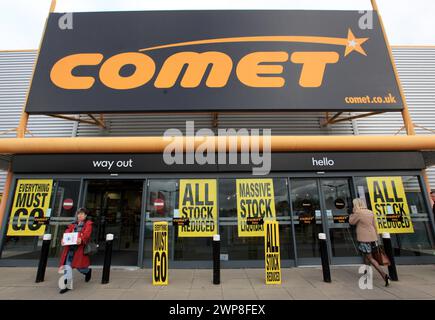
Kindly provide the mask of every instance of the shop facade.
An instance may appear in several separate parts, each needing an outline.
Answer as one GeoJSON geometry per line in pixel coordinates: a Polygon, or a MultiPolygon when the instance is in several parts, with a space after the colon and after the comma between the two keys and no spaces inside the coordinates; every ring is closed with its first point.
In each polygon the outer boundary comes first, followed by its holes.
{"type": "MultiPolygon", "coordinates": [[[[177,228],[170,224],[179,206],[179,185],[181,179],[215,179],[217,183],[218,230],[221,237],[221,263],[224,268],[264,267],[264,239],[252,237],[246,238],[238,236],[237,198],[236,179],[253,179],[249,166],[237,165],[213,165],[203,168],[193,165],[189,168],[182,166],[166,169],[160,155],[146,154],[115,155],[90,154],[86,155],[20,155],[13,158],[14,181],[12,191],[19,179],[54,180],[50,206],[51,216],[46,231],[53,235],[50,253],[50,263],[56,264],[60,250],[60,241],[64,228],[70,223],[77,208],[86,207],[90,212],[94,225],[93,240],[100,244],[100,253],[95,256],[93,264],[102,264],[105,235],[111,233],[115,234],[113,265],[150,267],[152,262],[152,226],[155,221],[169,221],[169,246],[170,266],[177,268],[207,268],[212,266],[212,239],[199,237],[190,238],[178,237],[177,228]],[[107,168],[95,169],[94,163],[103,159],[132,165],[107,172],[107,168]],[[65,199],[71,202],[65,206],[65,199]]],[[[282,266],[289,267],[320,264],[318,234],[322,232],[328,235],[328,251],[332,264],[353,264],[362,262],[358,253],[354,227],[348,224],[347,218],[352,211],[352,198],[361,197],[370,205],[372,199],[367,184],[367,177],[401,177],[414,233],[391,234],[398,264],[425,263],[434,263],[434,223],[423,177],[424,161],[420,152],[355,153],[273,153],[272,158],[272,169],[270,174],[261,178],[273,179],[276,219],[279,223],[282,266]]],[[[40,237],[15,237],[3,235],[0,265],[36,265],[41,243],[40,237]]],[[[8,204],[8,212],[11,212],[12,200],[8,204]]]]}
{"type": "MultiPolygon", "coordinates": [[[[49,264],[57,264],[63,230],[73,219],[77,208],[86,206],[94,223],[93,240],[100,244],[100,252],[93,259],[93,264],[102,264],[105,234],[114,233],[112,265],[151,267],[152,231],[154,222],[171,221],[179,215],[180,186],[188,180],[216,182],[217,233],[221,236],[221,264],[227,268],[264,267],[264,240],[260,237],[240,237],[239,185],[240,180],[264,179],[272,182],[274,215],[279,224],[280,252],[283,267],[319,265],[318,233],[327,234],[328,253],[332,264],[361,264],[354,229],[348,223],[353,198],[363,198],[371,210],[378,210],[372,188],[376,181],[389,190],[388,182],[395,186],[384,202],[398,205],[402,212],[390,229],[397,263],[433,263],[435,258],[434,221],[428,196],[427,167],[435,163],[428,155],[435,147],[432,136],[413,136],[415,131],[378,13],[373,11],[376,28],[363,30],[359,27],[360,13],[347,11],[217,11],[76,13],[74,17],[76,28],[68,34],[58,28],[59,13],[50,13],[27,98],[15,139],[8,137],[0,142],[1,167],[9,172],[7,199],[1,205],[0,265],[36,265],[43,235],[31,235],[39,230],[52,234],[49,264]],[[191,121],[213,135],[222,128],[270,128],[272,144],[270,173],[259,177],[252,176],[254,163],[236,164],[217,163],[168,164],[164,162],[163,139],[169,129],[187,135],[181,144],[182,152],[187,152],[187,144],[196,141],[183,129],[191,121]],[[26,186],[46,185],[45,203],[37,222],[26,209],[26,186]],[[154,34],[143,38],[142,30],[150,30],[163,21],[167,24],[154,34]],[[43,136],[40,140],[26,138],[26,129],[43,136]],[[409,137],[391,137],[398,129],[405,129],[409,137]],[[407,230],[397,232],[403,220],[406,216],[407,230]],[[189,28],[200,24],[211,24],[212,28],[189,28]],[[336,136],[351,135],[345,143],[336,136]],[[377,136],[370,139],[362,138],[364,134],[377,136]],[[372,122],[372,116],[386,117],[372,122]]],[[[179,228],[169,224],[169,255],[171,268],[206,268],[212,265],[212,237],[181,237],[179,228]]],[[[408,82],[416,105],[425,104],[428,95],[418,96],[426,81],[408,82]]],[[[381,207],[385,214],[395,214],[389,205],[381,207]]],[[[402,67],[406,81],[408,64],[405,60],[402,67]]],[[[425,50],[419,58],[429,61],[425,50]]],[[[15,100],[11,96],[5,105],[15,100]]]]}

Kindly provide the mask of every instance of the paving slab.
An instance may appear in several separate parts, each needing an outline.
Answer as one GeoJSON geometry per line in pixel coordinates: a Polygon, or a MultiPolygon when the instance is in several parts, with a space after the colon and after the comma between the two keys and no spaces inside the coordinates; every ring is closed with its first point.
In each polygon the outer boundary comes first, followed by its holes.
{"type": "Polygon", "coordinates": [[[221,283],[217,285],[212,284],[212,271],[208,269],[176,269],[170,270],[168,286],[152,286],[151,269],[125,269],[117,268],[111,271],[109,284],[101,285],[101,269],[94,268],[92,282],[86,283],[82,275],[74,270],[74,289],[64,294],[59,294],[58,282],[61,275],[57,273],[57,268],[47,268],[44,282],[35,283],[36,268],[0,268],[0,299],[106,299],[132,299],[211,300],[231,299],[244,300],[263,300],[302,299],[306,300],[349,299],[391,300],[400,299],[426,299],[435,300],[435,265],[419,265],[415,266],[398,266],[399,281],[390,283],[390,287],[384,287],[384,282],[376,272],[373,273],[373,289],[360,289],[360,282],[362,275],[358,273],[358,266],[335,266],[331,267],[332,283],[324,283],[321,267],[306,267],[282,269],[282,283],[278,285],[265,285],[264,269],[221,269],[221,283]]]}
{"type": "Polygon", "coordinates": [[[224,301],[225,300],[258,300],[258,297],[253,289],[254,288],[245,289],[247,288],[224,288],[226,287],[222,288],[224,301]]]}
{"type": "Polygon", "coordinates": [[[322,292],[315,288],[311,287],[305,288],[301,288],[287,287],[285,289],[293,299],[298,300],[327,300],[330,298],[322,292]]]}
{"type": "Polygon", "coordinates": [[[185,300],[189,299],[190,289],[172,289],[164,287],[160,290],[159,290],[154,298],[154,299],[159,300],[185,300]]]}
{"type": "Polygon", "coordinates": [[[223,292],[221,287],[216,287],[218,288],[206,289],[200,289],[192,288],[190,291],[188,299],[191,300],[222,300],[223,298],[223,292]]]}
{"type": "Polygon", "coordinates": [[[273,286],[266,288],[259,288],[253,289],[260,300],[292,300],[293,298],[288,292],[288,291],[281,287],[277,286],[276,287],[273,286]]]}
{"type": "Polygon", "coordinates": [[[120,300],[150,300],[155,299],[156,296],[158,292],[158,288],[157,290],[151,290],[147,288],[148,289],[136,289],[124,290],[119,297],[120,300]]]}

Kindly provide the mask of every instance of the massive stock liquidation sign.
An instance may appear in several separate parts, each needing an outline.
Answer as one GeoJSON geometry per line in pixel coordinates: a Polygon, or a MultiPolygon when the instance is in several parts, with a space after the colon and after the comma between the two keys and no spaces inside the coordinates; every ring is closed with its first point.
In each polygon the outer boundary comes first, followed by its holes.
{"type": "Polygon", "coordinates": [[[264,237],[264,221],[273,221],[276,219],[275,202],[273,179],[236,179],[237,210],[238,222],[238,237],[264,237]],[[262,223],[249,223],[249,219],[261,218],[262,223]]]}
{"type": "Polygon", "coordinates": [[[104,12],[74,13],[67,27],[61,23],[67,18],[62,13],[52,13],[49,17],[29,95],[26,112],[36,114],[117,112],[224,111],[246,110],[270,111],[311,111],[332,110],[371,111],[376,110],[397,111],[402,109],[402,102],[391,59],[377,14],[373,12],[373,24],[368,26],[361,23],[363,13],[356,11],[271,11],[194,11],[104,12]]]}

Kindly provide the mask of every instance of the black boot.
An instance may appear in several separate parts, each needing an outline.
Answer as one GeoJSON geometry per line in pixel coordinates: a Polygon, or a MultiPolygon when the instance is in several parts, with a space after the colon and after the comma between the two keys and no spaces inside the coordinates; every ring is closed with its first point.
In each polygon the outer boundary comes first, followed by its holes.
{"type": "Polygon", "coordinates": [[[89,282],[91,279],[92,273],[92,269],[88,269],[90,270],[86,273],[85,278],[85,282],[89,282]]]}
{"type": "Polygon", "coordinates": [[[62,294],[63,294],[70,290],[71,289],[65,288],[63,289],[61,289],[59,293],[62,294]]]}
{"type": "Polygon", "coordinates": [[[390,278],[388,274],[386,274],[384,279],[385,281],[385,287],[388,287],[389,286],[389,282],[390,278]]]}
{"type": "Polygon", "coordinates": [[[67,286],[68,282],[68,280],[66,279],[64,279],[65,288],[60,290],[60,292],[58,293],[63,294],[70,290],[67,286]]]}

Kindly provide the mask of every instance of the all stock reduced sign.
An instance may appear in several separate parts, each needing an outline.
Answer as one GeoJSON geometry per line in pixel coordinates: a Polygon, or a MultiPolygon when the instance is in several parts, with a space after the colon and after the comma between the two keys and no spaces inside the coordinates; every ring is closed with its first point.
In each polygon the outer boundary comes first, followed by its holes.
{"type": "Polygon", "coordinates": [[[26,107],[28,114],[48,114],[153,112],[262,110],[275,111],[320,111],[329,110],[374,111],[400,111],[403,106],[391,59],[377,13],[372,11],[373,21],[371,28],[360,29],[362,14],[357,11],[276,10],[234,11],[229,10],[215,11],[86,12],[73,14],[72,29],[59,28],[64,15],[60,13],[50,14],[39,55],[26,107]]]}
{"type": "Polygon", "coordinates": [[[12,209],[10,216],[7,234],[9,236],[40,236],[44,235],[46,226],[48,222],[47,212],[50,206],[50,202],[52,193],[53,180],[24,180],[20,179],[17,182],[12,209]]]}
{"type": "Polygon", "coordinates": [[[190,221],[188,224],[180,225],[178,227],[178,237],[211,237],[218,233],[217,204],[217,183],[216,179],[181,179],[180,182],[179,205],[180,218],[190,221]]]}
{"type": "Polygon", "coordinates": [[[366,178],[371,204],[372,210],[375,215],[375,221],[378,233],[388,232],[389,233],[414,233],[414,229],[412,221],[405,191],[403,184],[402,177],[398,176],[399,177],[368,177],[366,178]]]}
{"type": "Polygon", "coordinates": [[[277,221],[266,221],[265,224],[264,238],[265,244],[265,272],[266,284],[281,284],[281,269],[280,252],[279,229],[279,225],[277,221]]]}

